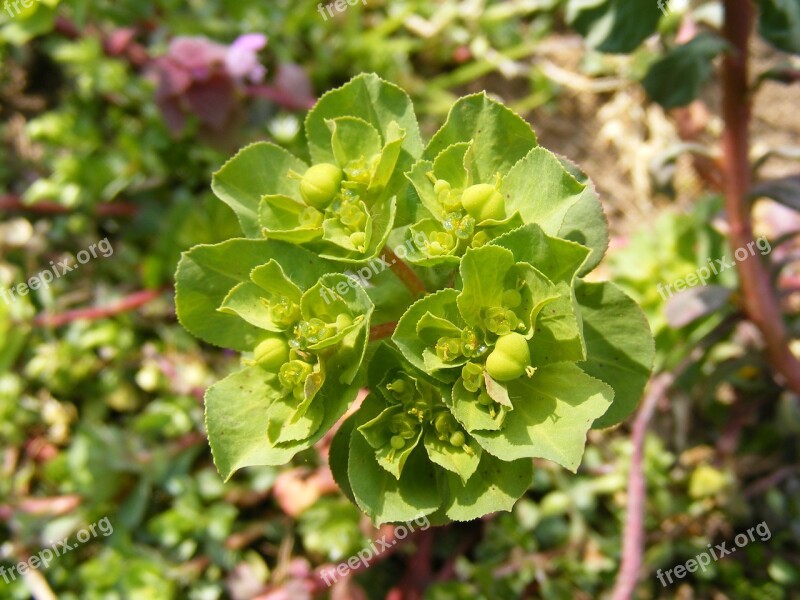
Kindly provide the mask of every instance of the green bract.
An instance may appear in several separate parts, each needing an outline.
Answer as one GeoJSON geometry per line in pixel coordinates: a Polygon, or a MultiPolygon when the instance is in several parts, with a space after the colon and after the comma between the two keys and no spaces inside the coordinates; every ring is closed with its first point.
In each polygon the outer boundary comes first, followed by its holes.
{"type": "Polygon", "coordinates": [[[243,368],[211,387],[206,394],[207,429],[216,464],[227,478],[239,467],[285,463],[318,440],[340,420],[362,386],[371,391],[360,407],[339,426],[330,450],[331,471],[347,496],[377,522],[402,521],[429,515],[433,522],[474,519],[496,510],[509,510],[531,483],[532,458],[550,459],[574,471],[579,466],[589,428],[615,425],[634,410],[649,375],[653,354],[652,337],[639,308],[612,283],[587,283],[581,278],[600,261],[607,244],[607,225],[596,193],[577,168],[540,147],[530,126],[510,109],[480,93],[457,100],[444,125],[423,149],[410,100],[402,90],[369,74],[325,95],[307,116],[310,165],[274,145],[260,142],[243,149],[214,176],[213,189],[238,215],[245,237],[210,246],[198,246],[183,255],[177,274],[176,311],[185,328],[206,341],[244,353],[243,368]]]}

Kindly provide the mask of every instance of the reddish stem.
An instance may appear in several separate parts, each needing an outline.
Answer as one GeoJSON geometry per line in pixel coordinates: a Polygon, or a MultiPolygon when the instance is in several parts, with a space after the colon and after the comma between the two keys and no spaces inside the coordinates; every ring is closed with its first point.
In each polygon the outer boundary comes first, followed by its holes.
{"type": "Polygon", "coordinates": [[[427,289],[424,283],[414,271],[405,263],[389,248],[385,247],[383,250],[383,255],[388,261],[392,272],[405,284],[415,297],[421,296],[427,293],[427,289]]]}
{"type": "Polygon", "coordinates": [[[391,336],[395,330],[398,322],[388,322],[381,324],[377,325],[370,328],[370,341],[376,341],[391,336]]]}
{"type": "MultiPolygon", "coordinates": [[[[18,196],[12,195],[0,196],[0,211],[11,211],[28,212],[47,215],[69,214],[75,211],[70,208],[51,201],[44,201],[33,204],[25,204],[18,196]]],[[[97,205],[94,210],[97,215],[105,217],[130,217],[135,216],[138,211],[138,206],[132,203],[122,202],[116,202],[114,203],[97,205]]]]}
{"type": "MultiPolygon", "coordinates": [[[[725,127],[722,138],[724,157],[723,163],[725,176],[724,186],[725,204],[730,227],[730,242],[733,250],[745,247],[754,240],[748,197],[752,182],[748,153],[749,141],[750,102],[748,84],[748,40],[752,28],[754,11],[750,0],[724,0],[725,18],[723,29],[725,39],[730,43],[732,50],[724,56],[721,77],[723,97],[722,115],[725,127]]],[[[749,256],[745,260],[736,262],[741,281],[744,310],[761,331],[769,357],[775,369],[795,393],[800,393],[800,363],[789,348],[787,331],[783,321],[780,303],[775,294],[768,270],[758,256],[749,256]]]]}
{"type": "Polygon", "coordinates": [[[90,320],[97,320],[134,310],[148,303],[157,298],[163,293],[164,289],[159,290],[146,290],[129,295],[118,302],[109,306],[78,309],[52,315],[40,314],[34,320],[34,325],[46,327],[59,327],[74,321],[83,319],[90,320]]]}
{"type": "Polygon", "coordinates": [[[671,373],[663,373],[651,381],[650,389],[643,402],[632,427],[632,453],[628,479],[628,495],[625,527],[623,536],[622,557],[620,569],[611,600],[628,600],[633,597],[642,563],[644,548],[644,520],[646,488],[643,466],[644,443],[648,425],[658,401],[672,384],[674,377],[671,373]]]}

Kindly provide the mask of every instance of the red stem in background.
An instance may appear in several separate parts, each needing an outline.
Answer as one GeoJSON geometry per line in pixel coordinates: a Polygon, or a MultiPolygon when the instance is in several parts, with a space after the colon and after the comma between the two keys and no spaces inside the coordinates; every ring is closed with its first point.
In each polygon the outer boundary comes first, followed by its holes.
{"type": "Polygon", "coordinates": [[[643,469],[643,457],[646,432],[658,401],[666,392],[674,380],[672,373],[662,373],[651,381],[650,388],[636,416],[632,429],[632,443],[633,449],[629,471],[627,491],[628,493],[620,570],[613,591],[612,600],[628,600],[633,597],[636,587],[643,560],[644,546],[644,523],[646,488],[645,477],[643,469]]]}
{"type": "MultiPolygon", "coordinates": [[[[27,204],[23,203],[22,199],[14,195],[0,196],[0,211],[14,211],[48,215],[69,214],[75,212],[74,209],[64,206],[54,202],[46,201],[39,202],[32,204],[27,204]]],[[[124,202],[116,202],[107,204],[99,204],[93,209],[97,215],[105,217],[132,217],[136,215],[138,211],[138,206],[132,203],[124,202]]]]}
{"type": "Polygon", "coordinates": [[[118,302],[109,306],[78,309],[52,315],[40,314],[34,320],[34,325],[46,327],[59,327],[79,319],[97,320],[134,310],[146,304],[159,297],[167,288],[157,290],[146,290],[129,295],[118,302]]]}
{"type": "Polygon", "coordinates": [[[427,293],[427,289],[424,283],[412,269],[405,263],[387,246],[383,250],[383,255],[389,262],[391,271],[405,284],[415,297],[421,296],[427,293]]]}
{"type": "MultiPolygon", "coordinates": [[[[724,55],[721,76],[724,130],[722,135],[725,203],[730,229],[730,242],[733,250],[745,247],[754,240],[750,215],[749,193],[752,185],[749,158],[749,137],[750,103],[748,84],[748,41],[753,23],[754,10],[750,0],[724,0],[725,18],[723,29],[725,39],[732,45],[732,51],[724,55]]],[[[758,256],[753,256],[736,262],[740,278],[745,312],[761,331],[771,363],[792,390],[800,395],[800,362],[791,352],[786,328],[783,321],[780,303],[775,295],[769,272],[758,256]]]]}
{"type": "Polygon", "coordinates": [[[370,341],[374,341],[378,340],[383,339],[392,335],[395,330],[397,325],[397,321],[376,325],[370,328],[370,335],[369,337],[370,341]]]}

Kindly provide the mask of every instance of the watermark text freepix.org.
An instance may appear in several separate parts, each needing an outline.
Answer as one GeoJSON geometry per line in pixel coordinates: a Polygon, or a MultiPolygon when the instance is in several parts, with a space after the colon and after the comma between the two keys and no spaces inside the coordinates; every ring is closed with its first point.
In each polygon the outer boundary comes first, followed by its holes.
{"type": "Polygon", "coordinates": [[[412,521],[394,528],[394,539],[387,541],[385,537],[372,541],[369,547],[363,549],[347,560],[323,572],[322,577],[328,587],[337,581],[338,577],[344,577],[352,570],[356,570],[361,564],[365,569],[374,558],[393,547],[398,541],[406,538],[408,534],[415,531],[414,523],[423,531],[430,527],[430,523],[427,517],[418,517],[412,521]]]}
{"type": "Polygon", "coordinates": [[[329,16],[332,18],[334,14],[333,9],[335,8],[336,12],[340,13],[345,11],[348,6],[353,6],[360,2],[366,6],[368,1],[364,0],[336,0],[332,2],[324,4],[321,1],[318,5],[318,11],[325,21],[327,21],[329,16]],[[328,16],[326,16],[325,12],[327,10],[328,16]]]}
{"type": "Polygon", "coordinates": [[[93,258],[98,258],[98,250],[104,258],[110,257],[115,252],[107,237],[99,242],[91,245],[88,249],[79,251],[75,258],[77,262],[70,266],[70,258],[66,259],[57,263],[50,261],[51,269],[45,269],[36,276],[32,277],[25,283],[21,283],[8,289],[0,288],[0,295],[7,305],[13,300],[19,299],[14,295],[23,296],[28,294],[30,289],[35,291],[43,287],[48,287],[51,282],[69,272],[88,262],[93,258]]]}
{"type": "Polygon", "coordinates": [[[25,575],[28,570],[47,569],[52,560],[71,551],[81,544],[88,542],[93,537],[97,537],[99,531],[105,538],[113,533],[113,527],[108,518],[104,516],[102,519],[77,532],[76,536],[77,542],[69,543],[69,538],[65,538],[59,542],[50,542],[51,546],[41,550],[36,554],[29,557],[27,561],[20,562],[8,569],[0,565],[0,577],[8,584],[16,580],[17,575],[25,575]]]}
{"type": "MultiPolygon", "coordinates": [[[[367,287],[367,282],[375,276],[396,264],[398,258],[404,259],[408,256],[408,252],[413,249],[414,244],[421,248],[427,240],[427,236],[422,232],[417,232],[413,238],[407,239],[405,243],[397,246],[393,251],[397,258],[394,257],[388,262],[384,256],[377,257],[368,261],[367,265],[361,268],[355,273],[346,270],[343,274],[348,278],[348,283],[340,282],[336,284],[335,289],[342,296],[348,292],[348,287],[355,289],[359,285],[365,288],[367,287]]],[[[321,286],[320,294],[324,301],[329,304],[333,301],[329,289],[321,286]]]]}
{"type": "Polygon", "coordinates": [[[13,18],[19,15],[23,10],[28,8],[35,3],[36,3],[42,0],[5,0],[3,7],[6,12],[13,18]]]}
{"type": "MultiPolygon", "coordinates": [[[[735,263],[724,257],[720,259],[709,259],[708,263],[685,277],[668,284],[659,283],[656,288],[664,301],[673,295],[673,286],[677,292],[698,285],[705,285],[712,275],[716,275],[730,268],[734,267],[735,263]]],[[[755,247],[759,250],[762,256],[768,254],[772,249],[768,240],[763,236],[750,242],[744,247],[737,248],[734,253],[735,260],[741,262],[755,255],[755,247]]]]}
{"type": "Polygon", "coordinates": [[[758,525],[748,528],[746,532],[738,533],[734,539],[735,546],[727,547],[727,542],[716,544],[712,549],[712,544],[707,544],[709,550],[703,552],[688,560],[684,563],[662,572],[662,568],[657,571],[656,576],[663,587],[666,587],[665,576],[670,584],[674,583],[672,577],[673,573],[676,578],[682,579],[688,573],[693,573],[700,569],[704,572],[712,560],[716,561],[734,552],[739,548],[746,546],[750,542],[755,541],[754,530],[759,536],[761,542],[771,539],[771,533],[766,522],[762,521],[758,525]]]}

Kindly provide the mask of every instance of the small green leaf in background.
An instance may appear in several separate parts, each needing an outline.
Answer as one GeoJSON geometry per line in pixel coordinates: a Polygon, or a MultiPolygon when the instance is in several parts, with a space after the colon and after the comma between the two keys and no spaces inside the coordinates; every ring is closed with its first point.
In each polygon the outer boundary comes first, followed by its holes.
{"type": "Polygon", "coordinates": [[[728,46],[726,42],[712,34],[704,32],[699,34],[688,42],[672,49],[652,65],[642,82],[644,89],[651,98],[667,109],[686,105],[698,97],[711,73],[713,59],[728,46]]]}
{"type": "Polygon", "coordinates": [[[756,0],[759,7],[759,33],[773,45],[784,51],[800,55],[800,3],[796,0],[756,0]]]}
{"type": "Polygon", "coordinates": [[[616,53],[629,53],[636,49],[643,41],[655,32],[662,14],[655,0],[568,0],[566,11],[567,22],[584,37],[589,45],[603,52],[616,53]]]}

